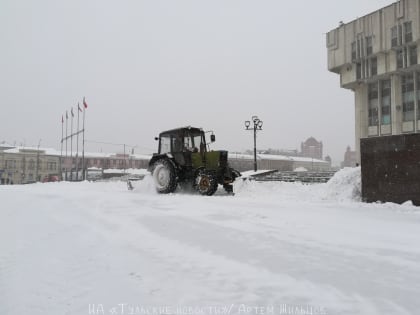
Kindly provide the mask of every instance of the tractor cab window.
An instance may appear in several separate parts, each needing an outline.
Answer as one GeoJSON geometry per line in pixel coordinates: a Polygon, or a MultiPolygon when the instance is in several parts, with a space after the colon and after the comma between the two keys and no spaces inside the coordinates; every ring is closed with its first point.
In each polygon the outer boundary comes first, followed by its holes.
{"type": "Polygon", "coordinates": [[[202,146],[202,139],[201,134],[196,135],[192,134],[186,134],[184,138],[184,149],[191,152],[199,152],[202,146]]]}
{"type": "Polygon", "coordinates": [[[162,136],[160,139],[160,145],[159,152],[160,154],[169,153],[171,152],[171,141],[169,136],[162,136]]]}
{"type": "Polygon", "coordinates": [[[201,152],[204,151],[205,147],[201,133],[200,135],[195,135],[193,139],[194,143],[194,148],[201,152]]]}
{"type": "Polygon", "coordinates": [[[184,140],[184,146],[185,150],[191,151],[193,147],[192,139],[190,135],[185,135],[184,140]]]}
{"type": "Polygon", "coordinates": [[[179,135],[174,135],[171,137],[172,141],[172,152],[181,152],[182,150],[182,144],[181,137],[177,136],[179,135]]]}

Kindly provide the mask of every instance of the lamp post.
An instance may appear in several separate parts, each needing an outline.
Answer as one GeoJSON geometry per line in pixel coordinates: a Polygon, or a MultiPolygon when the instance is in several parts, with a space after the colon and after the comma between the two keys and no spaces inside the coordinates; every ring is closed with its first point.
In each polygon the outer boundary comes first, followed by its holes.
{"type": "Polygon", "coordinates": [[[256,138],[257,130],[262,130],[263,121],[261,120],[256,116],[252,116],[252,120],[250,121],[245,121],[245,130],[253,130],[254,132],[254,170],[256,173],[257,169],[257,163],[256,144],[256,138]],[[253,127],[252,125],[253,123],[253,127]]]}
{"type": "Polygon", "coordinates": [[[40,138],[38,144],[37,148],[37,152],[36,165],[36,170],[35,181],[38,181],[39,167],[39,150],[42,138],[41,140],[40,138]]]}

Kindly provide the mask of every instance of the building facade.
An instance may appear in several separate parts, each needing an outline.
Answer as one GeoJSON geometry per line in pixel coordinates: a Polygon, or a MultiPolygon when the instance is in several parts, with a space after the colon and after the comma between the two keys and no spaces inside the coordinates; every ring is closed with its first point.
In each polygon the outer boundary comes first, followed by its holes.
{"type": "Polygon", "coordinates": [[[339,74],[341,87],[354,91],[355,97],[355,125],[356,155],[357,163],[360,163],[360,139],[363,138],[420,132],[420,59],[418,46],[420,38],[420,0],[400,0],[388,6],[348,23],[340,23],[339,27],[327,33],[328,65],[329,71],[339,74]]]}
{"type": "MultiPolygon", "coordinates": [[[[82,154],[70,156],[61,156],[61,152],[53,149],[47,149],[23,147],[13,147],[0,145],[0,184],[6,185],[17,184],[24,184],[60,180],[82,180],[82,154]]],[[[127,154],[85,153],[84,159],[85,169],[95,169],[99,170],[112,169],[138,169],[147,168],[150,157],[149,155],[127,154]]]]}
{"type": "Polygon", "coordinates": [[[313,137],[309,137],[306,141],[301,143],[301,151],[300,156],[305,157],[311,158],[318,159],[322,160],[323,156],[323,146],[322,141],[318,141],[313,137]]]}
{"type": "Polygon", "coordinates": [[[25,184],[40,181],[58,180],[60,172],[60,157],[55,155],[50,154],[44,150],[40,150],[35,148],[11,148],[4,150],[0,150],[0,184],[25,184]]]}
{"type": "Polygon", "coordinates": [[[345,153],[344,154],[344,159],[342,163],[341,162],[341,167],[353,167],[357,166],[357,156],[356,151],[352,151],[350,147],[351,146],[348,146],[345,153]]]}

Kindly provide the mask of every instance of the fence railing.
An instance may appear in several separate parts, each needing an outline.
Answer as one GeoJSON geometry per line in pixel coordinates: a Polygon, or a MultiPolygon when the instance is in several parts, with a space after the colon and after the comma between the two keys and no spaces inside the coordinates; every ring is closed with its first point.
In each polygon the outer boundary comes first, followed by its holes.
{"type": "Polygon", "coordinates": [[[253,175],[248,178],[252,180],[264,182],[273,181],[293,182],[312,183],[326,183],[332,178],[336,171],[320,171],[316,172],[310,171],[301,172],[287,171],[275,171],[277,172],[266,173],[253,175]]]}

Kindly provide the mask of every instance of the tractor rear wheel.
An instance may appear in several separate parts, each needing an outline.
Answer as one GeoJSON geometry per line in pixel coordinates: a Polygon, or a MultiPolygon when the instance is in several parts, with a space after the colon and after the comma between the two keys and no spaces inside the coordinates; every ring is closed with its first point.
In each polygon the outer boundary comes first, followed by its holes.
{"type": "Polygon", "coordinates": [[[218,184],[216,178],[212,173],[211,173],[207,171],[203,170],[198,173],[198,174],[195,180],[195,186],[197,190],[200,194],[209,196],[213,195],[216,191],[218,187],[218,184]]]}
{"type": "Polygon", "coordinates": [[[177,180],[176,171],[174,165],[170,161],[165,159],[162,159],[155,162],[153,166],[153,170],[152,174],[156,189],[160,193],[165,193],[165,194],[174,192],[177,187],[177,180]]]}

